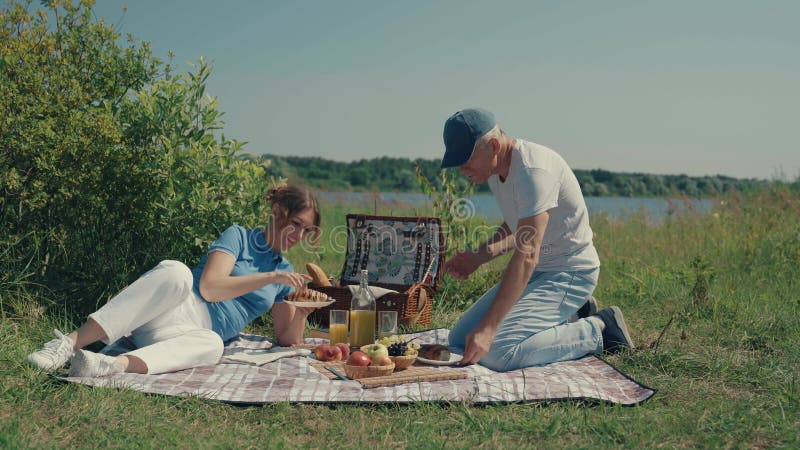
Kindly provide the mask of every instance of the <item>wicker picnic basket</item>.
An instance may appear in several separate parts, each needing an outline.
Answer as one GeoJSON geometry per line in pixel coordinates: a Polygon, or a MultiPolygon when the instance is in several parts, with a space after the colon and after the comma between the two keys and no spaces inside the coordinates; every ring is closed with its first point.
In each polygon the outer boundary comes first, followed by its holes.
{"type": "Polygon", "coordinates": [[[327,327],[329,320],[329,311],[334,309],[349,310],[352,296],[348,285],[359,285],[360,270],[368,269],[370,285],[394,290],[398,293],[388,293],[377,299],[376,306],[377,311],[398,311],[398,324],[409,327],[430,325],[433,298],[437,291],[442,270],[445,251],[440,219],[432,217],[406,217],[351,214],[346,216],[347,228],[347,241],[346,256],[339,281],[339,286],[322,286],[312,285],[311,287],[328,295],[335,303],[315,311],[309,318],[314,322],[327,327]]]}

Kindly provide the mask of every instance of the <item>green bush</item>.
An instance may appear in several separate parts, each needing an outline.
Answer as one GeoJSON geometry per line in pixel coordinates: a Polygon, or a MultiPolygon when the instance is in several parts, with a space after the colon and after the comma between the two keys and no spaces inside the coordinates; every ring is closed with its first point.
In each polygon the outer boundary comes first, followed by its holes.
{"type": "Polygon", "coordinates": [[[31,2],[14,2],[0,11],[0,230],[0,245],[11,249],[2,255],[5,266],[27,264],[34,275],[33,283],[51,288],[62,300],[81,312],[92,309],[159,260],[172,257],[193,264],[220,231],[232,223],[254,226],[263,218],[261,198],[268,184],[261,164],[238,156],[243,144],[218,132],[223,124],[215,100],[205,93],[205,84],[212,69],[202,61],[190,72],[175,74],[170,66],[153,57],[148,44],[128,36],[124,46],[116,28],[92,17],[92,2],[46,1],[43,8],[32,12],[31,2]]]}

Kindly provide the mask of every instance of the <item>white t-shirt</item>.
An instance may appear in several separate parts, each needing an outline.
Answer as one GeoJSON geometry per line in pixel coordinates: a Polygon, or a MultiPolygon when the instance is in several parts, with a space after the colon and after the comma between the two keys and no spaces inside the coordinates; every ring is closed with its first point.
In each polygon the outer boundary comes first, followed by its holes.
{"type": "Polygon", "coordinates": [[[564,159],[554,151],[544,146],[518,139],[514,143],[508,176],[503,183],[496,174],[489,178],[488,183],[498,203],[505,221],[512,232],[516,231],[518,219],[534,216],[549,210],[549,220],[544,236],[538,264],[535,271],[567,271],[592,269],[600,266],[599,258],[592,242],[593,233],[590,227],[587,208],[576,177],[564,159]]]}

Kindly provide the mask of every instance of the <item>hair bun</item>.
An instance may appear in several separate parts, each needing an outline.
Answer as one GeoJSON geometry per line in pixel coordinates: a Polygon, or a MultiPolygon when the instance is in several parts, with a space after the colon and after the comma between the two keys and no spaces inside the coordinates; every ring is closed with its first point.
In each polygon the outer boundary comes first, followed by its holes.
{"type": "Polygon", "coordinates": [[[289,189],[288,184],[284,183],[273,186],[266,192],[265,198],[268,202],[272,203],[281,198],[289,189]]]}

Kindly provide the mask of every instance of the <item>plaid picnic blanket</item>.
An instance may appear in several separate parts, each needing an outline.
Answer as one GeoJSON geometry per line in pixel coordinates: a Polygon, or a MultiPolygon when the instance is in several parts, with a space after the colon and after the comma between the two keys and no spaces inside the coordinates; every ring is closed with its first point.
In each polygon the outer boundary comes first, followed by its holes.
{"type": "MultiPolygon", "coordinates": [[[[280,402],[314,403],[353,402],[379,403],[384,402],[407,403],[419,401],[431,401],[479,404],[574,399],[590,399],[625,405],[639,404],[653,396],[657,391],[637,382],[598,357],[589,356],[576,360],[500,373],[478,365],[458,368],[468,373],[467,379],[411,383],[387,387],[364,389],[358,381],[331,380],[311,366],[309,358],[299,356],[279,359],[263,366],[223,363],[158,375],[124,374],[93,378],[63,377],[66,381],[95,386],[131,389],[149,393],[180,396],[197,396],[235,404],[258,404],[280,402]]],[[[273,344],[264,336],[241,334],[238,338],[228,342],[225,351],[227,355],[245,349],[270,349],[273,344]]],[[[447,344],[448,329],[436,329],[405,335],[410,338],[419,336],[416,342],[447,344]]],[[[108,354],[118,354],[132,349],[131,341],[123,338],[102,350],[108,354]]],[[[308,344],[327,342],[323,339],[305,339],[308,344]]]]}

